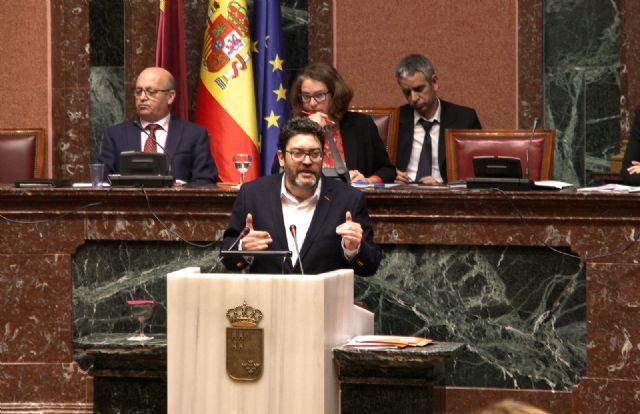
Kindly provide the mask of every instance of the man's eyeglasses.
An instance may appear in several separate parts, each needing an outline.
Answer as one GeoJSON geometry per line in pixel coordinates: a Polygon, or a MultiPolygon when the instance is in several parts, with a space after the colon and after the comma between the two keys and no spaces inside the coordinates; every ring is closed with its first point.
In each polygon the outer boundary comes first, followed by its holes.
{"type": "Polygon", "coordinates": [[[302,162],[307,155],[311,161],[316,162],[321,159],[323,155],[323,151],[320,149],[314,149],[309,151],[305,151],[298,149],[291,150],[285,150],[285,152],[289,153],[292,159],[297,162],[302,162]]]}
{"type": "Polygon", "coordinates": [[[326,97],[331,94],[328,92],[317,92],[319,93],[311,94],[301,93],[300,97],[301,97],[302,102],[306,103],[310,102],[311,99],[314,99],[317,103],[321,103],[325,101],[326,97]]]}
{"type": "Polygon", "coordinates": [[[134,93],[136,97],[138,97],[142,96],[143,91],[145,93],[147,97],[151,98],[155,97],[158,93],[163,92],[168,92],[174,90],[172,89],[167,89],[141,88],[135,88],[134,93]]]}

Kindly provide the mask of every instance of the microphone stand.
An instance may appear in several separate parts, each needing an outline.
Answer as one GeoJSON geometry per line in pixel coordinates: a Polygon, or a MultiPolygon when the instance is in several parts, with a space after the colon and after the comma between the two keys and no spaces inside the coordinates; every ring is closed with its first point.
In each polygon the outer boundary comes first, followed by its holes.
{"type": "MultiPolygon", "coordinates": [[[[334,139],[333,138],[331,132],[331,128],[329,124],[324,127],[331,149],[332,155],[334,159],[334,169],[337,177],[348,184],[350,184],[350,175],[348,170],[340,154],[334,139]]],[[[328,170],[325,175],[329,174],[328,170]]]]}
{"type": "Polygon", "coordinates": [[[538,117],[535,117],[533,123],[532,131],[530,137],[525,153],[525,164],[526,162],[525,169],[525,179],[529,179],[529,152],[534,136],[537,127],[538,121],[538,117]]]}
{"type": "MultiPolygon", "coordinates": [[[[233,250],[236,246],[250,231],[249,227],[245,226],[229,248],[228,250],[233,250]]],[[[213,266],[210,269],[208,273],[210,273],[215,270],[218,266],[219,264],[225,256],[223,254],[222,256],[222,251],[221,251],[213,266]]]]}
{"type": "Polygon", "coordinates": [[[297,241],[297,227],[293,224],[291,224],[289,228],[290,232],[292,235],[294,243],[295,250],[298,257],[298,261],[300,265],[301,273],[301,275],[304,275],[304,271],[302,263],[297,241]]]}

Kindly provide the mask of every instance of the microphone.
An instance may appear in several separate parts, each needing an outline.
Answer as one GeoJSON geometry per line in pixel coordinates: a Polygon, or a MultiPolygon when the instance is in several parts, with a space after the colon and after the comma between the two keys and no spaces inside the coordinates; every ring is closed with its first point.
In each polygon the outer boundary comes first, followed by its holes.
{"type": "Polygon", "coordinates": [[[336,144],[332,136],[330,124],[327,123],[323,128],[326,133],[326,136],[329,141],[333,158],[334,158],[334,167],[335,175],[333,175],[330,168],[323,168],[323,173],[328,176],[336,176],[346,183],[351,185],[350,175],[348,170],[340,154],[336,144]]]}
{"type": "MultiPolygon", "coordinates": [[[[232,244],[228,249],[229,250],[233,250],[240,241],[250,233],[250,231],[249,227],[245,226],[241,231],[232,244]]],[[[220,254],[215,263],[211,268],[208,273],[210,273],[216,269],[219,264],[222,260],[224,256],[221,255],[220,254]]]]}
{"type": "Polygon", "coordinates": [[[298,261],[300,265],[301,273],[304,276],[304,272],[299,250],[297,240],[297,228],[295,224],[291,224],[289,227],[289,230],[293,238],[295,250],[298,257],[298,261]]]}
{"type": "Polygon", "coordinates": [[[525,174],[524,178],[529,180],[529,151],[532,144],[532,142],[537,127],[538,121],[538,117],[535,117],[533,121],[532,131],[531,134],[525,153],[525,174]]]}
{"type": "Polygon", "coordinates": [[[167,167],[168,175],[172,175],[172,158],[171,154],[167,151],[165,147],[158,142],[155,138],[156,137],[152,137],[147,129],[143,128],[141,124],[139,119],[135,119],[133,122],[135,126],[155,142],[154,143],[161,148],[166,155],[167,163],[167,167]]]}
{"type": "Polygon", "coordinates": [[[228,249],[229,250],[233,250],[238,243],[245,237],[250,233],[250,228],[246,226],[245,226],[239,234],[232,244],[228,249]]]}

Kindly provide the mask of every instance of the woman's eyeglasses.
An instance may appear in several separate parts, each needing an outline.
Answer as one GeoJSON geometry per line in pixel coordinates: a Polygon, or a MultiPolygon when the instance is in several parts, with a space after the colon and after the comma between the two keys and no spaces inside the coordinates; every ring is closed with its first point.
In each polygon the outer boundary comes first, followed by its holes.
{"type": "Polygon", "coordinates": [[[301,93],[300,95],[302,102],[307,103],[311,101],[311,99],[314,99],[317,103],[321,103],[325,101],[327,96],[331,94],[328,92],[317,92],[319,93],[311,94],[301,93]]]}

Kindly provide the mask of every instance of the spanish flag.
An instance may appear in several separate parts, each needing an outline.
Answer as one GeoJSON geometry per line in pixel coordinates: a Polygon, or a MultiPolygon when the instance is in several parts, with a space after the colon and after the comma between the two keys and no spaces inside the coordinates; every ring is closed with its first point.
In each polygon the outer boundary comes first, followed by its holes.
{"type": "Polygon", "coordinates": [[[251,56],[252,44],[250,39],[246,0],[209,0],[207,27],[205,31],[200,78],[197,94],[195,122],[207,128],[209,132],[211,149],[218,168],[221,182],[239,182],[240,173],[234,168],[232,160],[234,153],[247,153],[252,155],[252,164],[245,176],[245,181],[249,181],[259,176],[260,167],[259,144],[257,129],[253,75],[251,56]]]}

